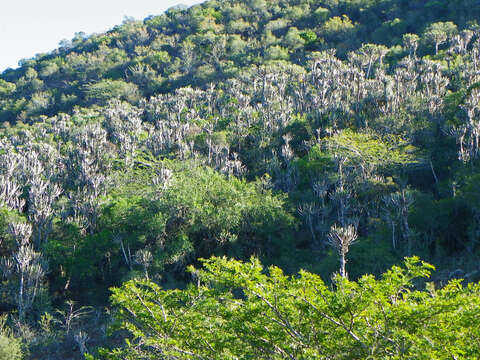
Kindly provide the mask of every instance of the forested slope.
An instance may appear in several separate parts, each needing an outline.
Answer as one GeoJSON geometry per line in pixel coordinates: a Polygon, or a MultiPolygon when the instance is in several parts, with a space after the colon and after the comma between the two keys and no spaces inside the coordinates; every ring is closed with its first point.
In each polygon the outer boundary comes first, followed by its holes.
{"type": "MultiPolygon", "coordinates": [[[[108,337],[107,326],[115,317],[109,307],[110,288],[140,277],[168,289],[184,288],[193,278],[185,271],[188,265],[200,266],[199,258],[226,256],[245,261],[253,256],[292,275],[303,269],[318,274],[327,283],[353,285],[365,272],[378,276],[407,256],[417,255],[438,267],[432,278],[439,287],[453,278],[466,278],[466,282],[479,281],[480,193],[480,26],[480,3],[472,0],[439,1],[365,0],[212,0],[188,9],[172,8],[164,14],[137,21],[128,19],[107,33],[90,35],[80,33],[51,52],[21,61],[20,68],[0,73],[0,249],[2,277],[0,309],[6,316],[0,346],[18,347],[21,338],[25,357],[50,359],[79,357],[101,345],[121,346],[127,333],[120,331],[108,337]],[[345,280],[332,280],[331,273],[339,271],[345,280]]],[[[221,353],[200,358],[289,358],[287,349],[271,355],[253,350],[245,355],[221,353]]],[[[338,359],[369,356],[358,343],[338,359]]],[[[455,293],[459,302],[478,297],[476,288],[455,293]]],[[[298,350],[298,360],[331,355],[298,350]]],[[[234,296],[246,283],[230,283],[234,296]]],[[[461,356],[462,345],[456,345],[451,356],[461,356]]],[[[118,308],[124,306],[118,294],[113,300],[118,308]]],[[[180,355],[162,353],[168,360],[180,355]]],[[[471,319],[476,309],[461,319],[471,319]]],[[[393,295],[384,289],[381,298],[393,295]]],[[[370,345],[387,348],[386,342],[370,345]]],[[[399,294],[411,285],[407,280],[399,294]]],[[[384,359],[387,353],[373,354],[384,359]]]]}

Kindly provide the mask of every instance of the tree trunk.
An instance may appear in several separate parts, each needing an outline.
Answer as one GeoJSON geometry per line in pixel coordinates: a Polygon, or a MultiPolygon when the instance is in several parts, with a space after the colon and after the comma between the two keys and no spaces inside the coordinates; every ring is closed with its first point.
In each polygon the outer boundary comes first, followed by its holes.
{"type": "Polygon", "coordinates": [[[343,278],[347,278],[346,269],[346,264],[345,253],[343,252],[341,252],[340,261],[340,274],[343,278]]]}
{"type": "Polygon", "coordinates": [[[18,310],[20,322],[24,320],[25,313],[24,315],[24,298],[23,294],[24,290],[24,277],[23,270],[20,279],[19,295],[18,304],[18,310]]]}

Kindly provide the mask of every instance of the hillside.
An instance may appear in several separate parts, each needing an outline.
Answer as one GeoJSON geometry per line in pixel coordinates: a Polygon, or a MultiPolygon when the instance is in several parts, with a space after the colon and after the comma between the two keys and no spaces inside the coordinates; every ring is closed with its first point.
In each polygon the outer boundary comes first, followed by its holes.
{"type": "MultiPolygon", "coordinates": [[[[213,255],[247,261],[253,256],[272,269],[269,277],[306,271],[300,278],[334,287],[343,282],[363,295],[364,273],[393,280],[391,266],[407,262],[410,272],[402,285],[371,282],[383,300],[396,285],[400,294],[411,286],[420,292],[407,298],[412,303],[424,296],[421,280],[429,271],[412,266],[414,255],[436,266],[432,279],[439,288],[455,278],[465,279],[463,285],[480,280],[480,25],[480,3],[471,0],[431,1],[375,0],[212,0],[189,8],[177,7],[143,21],[129,20],[105,33],[88,36],[81,33],[51,52],[22,60],[20,68],[0,73],[0,250],[2,275],[0,308],[5,315],[0,346],[18,347],[21,341],[25,359],[76,359],[100,347],[121,348],[127,329],[138,336],[128,318],[113,334],[106,330],[114,318],[122,320],[123,310],[142,278],[153,289],[187,289],[169,304],[170,293],[162,294],[176,315],[175,303],[199,295],[186,286],[193,280],[187,266],[201,267],[213,255]]],[[[198,350],[201,359],[285,359],[334,358],[311,349],[305,342],[293,349],[259,351],[253,340],[211,353],[193,344],[180,344],[198,350]]],[[[246,263],[210,262],[211,270],[232,293],[224,293],[211,284],[211,274],[190,268],[208,296],[241,297],[235,289],[251,290],[242,270],[246,263]]],[[[110,359],[195,358],[153,340],[160,352],[106,353],[110,359]]],[[[366,358],[367,339],[336,358],[366,358]]],[[[476,304],[478,289],[462,291],[456,298],[462,304],[476,304]]],[[[461,357],[462,345],[450,354],[432,351],[432,358],[473,358],[475,351],[461,357]]],[[[225,319],[200,324],[193,338],[211,325],[232,320],[226,312],[225,319]]],[[[447,301],[452,285],[431,302],[447,301]]],[[[369,353],[372,358],[396,358],[385,353],[369,353]]],[[[282,278],[286,285],[298,290],[292,278],[282,278]]],[[[298,303],[285,305],[287,309],[306,310],[298,303]]],[[[342,303],[342,291],[327,294],[342,303]]],[[[240,336],[233,324],[229,341],[240,336]]],[[[426,345],[413,344],[410,356],[426,345]]],[[[374,312],[375,298],[364,310],[374,312]]],[[[197,310],[204,314],[212,309],[200,306],[197,310]]],[[[386,350],[388,344],[370,346],[386,350]]]]}

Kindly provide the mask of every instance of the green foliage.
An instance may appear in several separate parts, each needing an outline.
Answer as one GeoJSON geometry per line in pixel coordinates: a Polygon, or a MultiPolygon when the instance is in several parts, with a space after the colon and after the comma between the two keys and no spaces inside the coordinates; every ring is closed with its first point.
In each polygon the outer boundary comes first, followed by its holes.
{"type": "Polygon", "coordinates": [[[0,209],[0,255],[4,255],[11,251],[13,246],[14,246],[14,242],[11,236],[8,231],[8,225],[11,223],[24,223],[26,219],[15,211],[10,210],[4,207],[0,208],[0,209]]]}
{"type": "Polygon", "coordinates": [[[17,86],[13,83],[8,82],[2,79],[0,79],[0,96],[5,96],[15,91],[16,87],[17,86]]]}
{"type": "Polygon", "coordinates": [[[347,163],[359,165],[366,164],[383,168],[390,168],[408,164],[412,164],[420,161],[418,150],[413,146],[399,137],[390,136],[383,139],[379,137],[365,133],[356,132],[351,130],[345,130],[336,135],[325,139],[325,146],[330,153],[339,155],[347,160],[347,163]]]}
{"type": "Polygon", "coordinates": [[[325,8],[320,6],[314,12],[315,20],[319,22],[323,22],[327,20],[328,17],[330,12],[329,10],[325,8]]]}
{"type": "MultiPolygon", "coordinates": [[[[161,346],[193,347],[207,358],[244,359],[387,358],[475,358],[465,331],[442,301],[435,291],[401,290],[400,302],[394,303],[394,279],[375,280],[361,275],[368,271],[378,275],[406,254],[416,254],[442,267],[434,281],[445,284],[452,274],[464,274],[468,282],[477,279],[480,229],[478,64],[480,3],[470,0],[437,1],[371,0],[211,0],[190,8],[179,6],[140,22],[130,18],[104,34],[76,33],[73,39],[62,41],[58,50],[20,61],[20,68],[0,73],[0,197],[3,201],[0,216],[1,287],[7,288],[17,246],[7,227],[12,222],[31,222],[34,234],[46,233],[45,240],[31,245],[49,264],[41,295],[43,304],[59,304],[72,298],[84,305],[106,305],[108,287],[144,277],[168,288],[185,287],[184,268],[202,258],[226,255],[244,260],[253,255],[292,274],[303,267],[327,280],[337,268],[338,254],[325,246],[329,226],[354,224],[360,240],[349,254],[348,269],[353,282],[334,280],[331,288],[311,274],[288,277],[273,267],[270,274],[255,261],[249,264],[213,260],[205,264],[218,270],[199,272],[200,287],[169,293],[154,289],[179,315],[183,340],[159,321],[161,330],[170,331],[161,346]],[[278,313],[253,295],[254,285],[261,284],[269,301],[279,299],[282,307],[278,313]],[[305,299],[331,317],[346,324],[347,329],[321,316],[305,299]],[[255,279],[250,282],[244,273],[249,266],[255,279]],[[362,345],[346,329],[361,335],[362,345]],[[329,306],[317,296],[320,292],[329,300],[329,306]],[[438,352],[439,344],[446,344],[445,353],[438,352]]],[[[53,342],[55,330],[45,337],[35,335],[36,327],[25,323],[16,329],[33,356],[73,358],[53,342]]],[[[107,340],[99,332],[106,320],[99,316],[79,339],[64,339],[70,351],[78,351],[73,344],[90,349],[107,340]]],[[[132,294],[153,290],[154,284],[131,281],[124,286],[125,302],[142,308],[132,294]]],[[[458,287],[458,318],[468,319],[461,301],[472,294],[458,287]]],[[[12,300],[3,293],[0,310],[12,311],[12,300]]],[[[140,345],[155,349],[157,338],[140,345]]],[[[403,270],[393,269],[392,276],[402,278],[403,270]]],[[[176,358],[192,358],[192,354],[182,353],[176,358]]],[[[145,313],[145,321],[159,314],[145,313]]],[[[168,358],[153,351],[150,357],[168,358]]],[[[132,321],[127,330],[138,331],[132,321]]],[[[51,327],[44,316],[41,326],[51,327]]],[[[38,315],[37,308],[27,320],[38,315]]]]}
{"type": "Polygon", "coordinates": [[[331,18],[327,20],[323,26],[323,32],[327,38],[328,38],[332,41],[343,41],[353,34],[354,24],[347,15],[342,15],[341,17],[337,16],[331,18]]]}
{"type": "MultiPolygon", "coordinates": [[[[285,43],[290,49],[295,50],[303,46],[305,42],[305,39],[297,28],[293,27],[291,27],[285,36],[285,43]]],[[[312,41],[316,40],[316,38],[314,39],[310,41],[312,41]]]]}
{"type": "Polygon", "coordinates": [[[127,83],[121,80],[114,80],[106,79],[95,83],[91,84],[86,87],[85,92],[85,96],[87,100],[96,103],[104,104],[113,98],[119,98],[123,100],[133,101],[138,98],[138,90],[137,86],[131,83],[127,83]]]}
{"type": "Polygon", "coordinates": [[[185,290],[163,290],[154,283],[146,281],[131,281],[113,290],[112,301],[116,309],[117,324],[115,328],[128,330],[133,337],[123,347],[112,351],[104,350],[100,353],[107,359],[154,359],[160,355],[167,358],[255,359],[323,358],[345,359],[358,358],[381,359],[425,359],[474,358],[479,355],[475,340],[480,336],[475,320],[480,310],[479,284],[463,287],[457,279],[438,289],[431,283],[423,290],[416,290],[412,283],[428,278],[433,267],[414,258],[406,258],[403,267],[394,266],[378,280],[368,274],[354,282],[336,276],[333,287],[328,287],[317,275],[302,271],[296,276],[287,276],[278,268],[272,266],[266,271],[256,259],[244,263],[224,258],[213,258],[203,261],[203,270],[189,269],[197,280],[185,290]]]}
{"type": "Polygon", "coordinates": [[[77,227],[70,224],[58,224],[55,232],[45,250],[52,260],[51,268],[57,270],[54,288],[65,286],[66,282],[74,289],[81,288],[94,279],[115,283],[140,266],[134,256],[139,250],[146,249],[152,253],[151,274],[159,274],[167,269],[176,273],[187,263],[200,256],[208,256],[219,251],[246,257],[253,253],[268,253],[272,256],[290,240],[289,236],[294,220],[286,209],[285,196],[275,195],[269,190],[260,190],[257,184],[233,178],[227,178],[207,168],[197,168],[177,170],[171,180],[153,189],[149,184],[151,180],[150,169],[136,171],[135,175],[129,173],[119,177],[119,187],[104,202],[98,224],[101,230],[94,234],[82,234],[77,227]]]}
{"type": "Polygon", "coordinates": [[[301,173],[301,178],[305,183],[305,185],[309,185],[314,181],[323,176],[328,172],[334,168],[333,160],[330,154],[325,152],[320,149],[322,148],[318,145],[313,147],[312,147],[307,155],[297,161],[297,165],[301,173]]]}
{"type": "Polygon", "coordinates": [[[277,45],[273,45],[268,48],[265,53],[265,58],[269,60],[288,60],[289,58],[288,50],[285,48],[281,46],[277,45]]]}
{"type": "Polygon", "coordinates": [[[310,44],[316,41],[317,40],[317,36],[315,32],[311,31],[306,31],[301,33],[300,34],[300,35],[305,42],[306,44],[310,44]]]}
{"type": "Polygon", "coordinates": [[[22,344],[21,339],[13,336],[10,328],[6,324],[7,317],[3,314],[0,318],[0,359],[5,360],[21,360],[25,357],[23,355],[22,344]]]}
{"type": "Polygon", "coordinates": [[[0,358],[3,360],[20,360],[23,358],[21,344],[20,340],[16,338],[10,337],[4,335],[0,335],[0,358]]]}
{"type": "Polygon", "coordinates": [[[159,206],[162,212],[168,217],[167,224],[167,237],[174,242],[181,240],[185,236],[195,247],[191,245],[190,250],[196,249],[196,255],[208,256],[218,246],[229,248],[238,255],[243,256],[255,251],[261,250],[265,251],[273,245],[268,243],[266,239],[276,239],[280,241],[287,235],[286,231],[292,224],[293,220],[284,207],[285,197],[273,195],[270,191],[259,191],[257,185],[234,178],[228,179],[209,169],[198,168],[185,171],[175,175],[171,183],[163,192],[159,200],[159,206]]]}
{"type": "MultiPolygon", "coordinates": [[[[71,102],[62,101],[66,110],[71,110],[76,105],[104,104],[106,97],[121,97],[133,102],[138,98],[137,92],[148,97],[154,92],[177,88],[185,85],[181,78],[197,67],[215,62],[214,69],[201,69],[198,82],[219,80],[226,74],[218,69],[231,69],[230,60],[235,67],[246,68],[256,62],[264,63],[273,59],[291,60],[297,62],[296,57],[289,59],[284,49],[300,49],[303,41],[308,51],[334,47],[341,57],[365,43],[373,42],[391,46],[400,44],[405,33],[424,33],[424,42],[436,42],[440,45],[459,30],[470,27],[479,16],[480,7],[466,0],[457,0],[444,7],[441,1],[424,1],[413,7],[407,7],[400,1],[375,1],[363,0],[350,2],[328,1],[322,4],[306,0],[296,1],[289,0],[271,4],[263,1],[239,2],[208,2],[190,9],[178,8],[170,9],[166,15],[148,17],[144,22],[127,21],[107,33],[87,36],[83,33],[77,33],[72,40],[64,40],[58,50],[21,62],[22,69],[5,71],[0,82],[0,100],[12,97],[11,101],[29,100],[33,94],[52,88],[57,90],[48,106],[36,107],[34,113],[49,115],[59,110],[57,104],[60,97],[75,96],[71,102]],[[229,51],[220,56],[218,41],[196,47],[192,57],[193,63],[178,72],[180,57],[184,62],[188,58],[179,52],[179,45],[186,39],[209,37],[227,38],[233,36],[249,45],[241,44],[243,56],[235,56],[229,51]],[[140,84],[140,90],[134,87],[138,82],[129,73],[128,68],[138,64],[148,64],[154,72],[150,74],[150,82],[140,84]],[[262,37],[262,33],[271,32],[278,38],[278,43],[272,44],[262,37]],[[57,86],[61,80],[65,86],[57,86]],[[270,45],[275,46],[265,52],[270,45]],[[298,34],[292,29],[298,29],[298,34]]],[[[17,107],[8,116],[8,121],[15,121],[23,111],[17,107]]],[[[301,60],[305,60],[305,54],[296,54],[301,60]]]]}
{"type": "Polygon", "coordinates": [[[423,36],[426,41],[431,42],[435,45],[436,54],[438,53],[439,45],[444,43],[457,32],[457,26],[452,22],[435,22],[437,23],[430,24],[425,31],[423,36]]]}

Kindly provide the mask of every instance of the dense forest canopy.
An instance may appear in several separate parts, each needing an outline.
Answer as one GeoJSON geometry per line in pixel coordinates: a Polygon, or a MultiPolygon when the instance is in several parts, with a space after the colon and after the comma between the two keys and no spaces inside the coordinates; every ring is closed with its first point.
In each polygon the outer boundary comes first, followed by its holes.
{"type": "Polygon", "coordinates": [[[479,334],[472,321],[478,313],[480,222],[480,3],[475,0],[211,0],[189,8],[177,7],[139,22],[131,19],[105,33],[88,36],[80,32],[51,52],[21,61],[19,69],[9,69],[0,74],[0,280],[0,358],[81,359],[84,355],[114,359],[363,359],[471,359],[479,356],[479,334]],[[424,282],[431,268],[413,255],[437,266],[430,285],[424,282]],[[162,310],[185,323],[180,328],[162,315],[162,310]]]}

